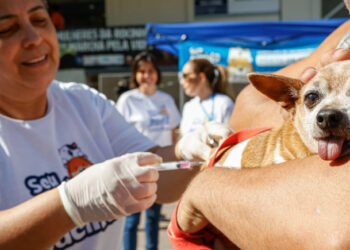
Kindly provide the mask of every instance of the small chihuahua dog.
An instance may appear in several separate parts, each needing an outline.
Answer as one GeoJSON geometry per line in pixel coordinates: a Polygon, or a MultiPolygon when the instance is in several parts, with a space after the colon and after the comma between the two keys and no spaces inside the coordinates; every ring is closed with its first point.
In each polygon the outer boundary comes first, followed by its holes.
{"type": "Polygon", "coordinates": [[[250,73],[248,76],[249,80],[259,91],[278,103],[291,114],[291,118],[278,127],[259,134],[221,152],[215,165],[236,168],[261,167],[307,156],[317,153],[324,160],[332,161],[350,153],[350,108],[350,61],[343,61],[330,64],[320,69],[312,80],[305,84],[299,80],[271,74],[250,73]]]}

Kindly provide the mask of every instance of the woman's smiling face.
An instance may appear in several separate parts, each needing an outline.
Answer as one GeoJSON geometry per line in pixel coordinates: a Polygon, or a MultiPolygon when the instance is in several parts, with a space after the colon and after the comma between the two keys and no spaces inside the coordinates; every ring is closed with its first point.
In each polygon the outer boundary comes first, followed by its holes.
{"type": "Polygon", "coordinates": [[[0,2],[0,95],[13,99],[17,99],[22,98],[22,100],[44,94],[50,83],[54,79],[59,63],[59,56],[58,43],[55,29],[51,22],[50,17],[43,1],[39,0],[4,0],[0,2]]]}
{"type": "Polygon", "coordinates": [[[158,75],[156,70],[152,63],[148,62],[141,62],[139,66],[135,76],[137,82],[139,86],[139,88],[144,88],[146,89],[151,88],[151,89],[155,88],[158,80],[158,75]]]}

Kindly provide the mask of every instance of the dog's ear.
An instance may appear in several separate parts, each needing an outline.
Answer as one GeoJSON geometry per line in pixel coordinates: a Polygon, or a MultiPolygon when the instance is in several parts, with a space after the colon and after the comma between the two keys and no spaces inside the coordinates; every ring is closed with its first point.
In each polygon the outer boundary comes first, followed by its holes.
{"type": "Polygon", "coordinates": [[[296,79],[282,76],[278,75],[261,73],[249,73],[248,78],[251,83],[258,90],[262,93],[267,96],[271,99],[281,104],[282,107],[288,110],[294,107],[295,103],[298,98],[298,94],[300,90],[304,84],[301,80],[296,79]]]}

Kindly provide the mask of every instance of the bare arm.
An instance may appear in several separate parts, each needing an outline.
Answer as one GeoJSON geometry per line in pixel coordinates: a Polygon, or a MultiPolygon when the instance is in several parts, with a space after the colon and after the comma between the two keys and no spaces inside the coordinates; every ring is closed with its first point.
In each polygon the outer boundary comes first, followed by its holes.
{"type": "MultiPolygon", "coordinates": [[[[287,116],[286,112],[278,105],[259,92],[253,87],[253,86],[249,85],[241,91],[236,100],[235,107],[229,123],[232,128],[238,131],[243,129],[268,126],[273,127],[283,122],[285,116],[287,116]],[[265,118],[269,116],[269,120],[265,118]]],[[[297,78],[309,67],[317,67],[335,61],[350,59],[350,52],[342,50],[340,53],[334,53],[335,48],[341,39],[350,29],[350,21],[347,21],[326,38],[318,48],[308,57],[300,61],[290,65],[274,73],[296,78],[297,78]]]]}
{"type": "Polygon", "coordinates": [[[176,144],[179,139],[178,136],[178,129],[180,128],[174,128],[171,130],[172,138],[172,143],[175,144],[176,144]]]}
{"type": "Polygon", "coordinates": [[[275,127],[283,122],[283,116],[284,110],[278,105],[256,90],[252,85],[249,85],[243,89],[236,98],[235,107],[229,121],[229,124],[235,131],[239,131],[245,129],[264,127],[275,127]],[[266,119],[267,116],[270,119],[266,119]]]}
{"type": "Polygon", "coordinates": [[[317,156],[306,159],[291,161],[281,165],[262,169],[252,169],[239,171],[221,168],[208,169],[198,175],[190,185],[183,196],[178,213],[179,226],[184,230],[194,232],[199,228],[195,229],[193,222],[193,212],[187,217],[186,211],[196,211],[198,216],[204,215],[211,223],[222,231],[225,235],[242,249],[334,249],[349,248],[350,224],[350,164],[339,167],[329,167],[329,163],[321,160],[317,156]]]}
{"type": "Polygon", "coordinates": [[[154,153],[162,157],[164,162],[170,161],[174,161],[182,159],[180,158],[182,157],[177,157],[175,153],[175,145],[170,145],[172,146],[160,147],[161,146],[154,147],[148,150],[148,152],[154,153]]]}
{"type": "Polygon", "coordinates": [[[335,50],[339,42],[343,37],[346,33],[350,31],[350,21],[347,21],[340,26],[326,38],[314,52],[309,56],[302,60],[288,66],[274,73],[290,77],[297,78],[300,76],[307,67],[317,67],[323,65],[321,58],[330,51],[335,50]]]}
{"type": "Polygon", "coordinates": [[[0,211],[0,249],[43,249],[47,249],[56,243],[66,233],[74,227],[74,224],[66,213],[61,202],[57,189],[53,189],[35,197],[11,209],[0,211]]]}

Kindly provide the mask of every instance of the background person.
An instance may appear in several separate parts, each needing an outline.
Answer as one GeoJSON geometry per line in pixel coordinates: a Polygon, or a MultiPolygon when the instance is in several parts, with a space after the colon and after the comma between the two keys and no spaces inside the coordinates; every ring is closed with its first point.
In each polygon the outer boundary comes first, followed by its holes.
{"type": "MultiPolygon", "coordinates": [[[[119,112],[123,115],[127,122],[135,126],[138,131],[149,138],[158,145],[163,146],[168,146],[176,143],[175,134],[175,130],[180,122],[180,115],[173,99],[170,95],[157,89],[157,85],[161,82],[161,72],[157,65],[155,56],[148,52],[142,52],[135,57],[132,69],[132,75],[131,79],[137,88],[126,92],[119,97],[116,106],[119,112]]],[[[146,222],[145,226],[146,240],[146,249],[153,250],[158,249],[158,239],[159,221],[161,208],[160,204],[154,203],[151,207],[146,210],[146,222]]],[[[124,250],[136,250],[137,242],[137,230],[140,220],[140,212],[127,217],[124,229],[124,235],[123,242],[124,250]]]]}
{"type": "Polygon", "coordinates": [[[192,131],[193,131],[201,126],[207,121],[214,121],[224,123],[228,123],[234,107],[234,103],[232,100],[232,91],[230,92],[229,86],[227,80],[227,70],[222,66],[215,66],[205,59],[192,59],[185,64],[180,75],[180,84],[183,86],[185,94],[194,98],[185,103],[182,114],[182,118],[180,128],[182,135],[192,131]]]}
{"type": "MultiPolygon", "coordinates": [[[[83,84],[57,82],[54,78],[59,64],[59,52],[56,31],[52,23],[44,0],[2,0],[0,4],[0,89],[0,160],[1,164],[0,185],[0,249],[45,249],[49,248],[90,249],[120,249],[125,216],[145,209],[151,206],[156,199],[158,172],[154,167],[146,166],[160,163],[161,158],[151,153],[132,153],[140,151],[150,151],[159,155],[165,160],[176,160],[174,146],[160,147],[129,125],[105,96],[83,84]]],[[[196,155],[197,148],[181,149],[196,155]]],[[[198,144],[208,147],[203,141],[198,144]]]]}
{"type": "MultiPolygon", "coordinates": [[[[210,223],[217,228],[241,249],[349,249],[350,212],[348,208],[350,204],[350,167],[347,158],[336,167],[330,167],[329,162],[321,160],[317,155],[303,159],[290,161],[282,164],[260,169],[238,170],[219,168],[207,169],[196,176],[187,189],[181,200],[177,214],[177,223],[184,232],[195,233],[199,231],[210,223]]],[[[248,128],[267,126],[275,126],[283,121],[283,115],[278,107],[250,86],[238,96],[231,124],[237,130],[248,128]]],[[[316,73],[315,68],[337,61],[350,59],[350,50],[344,49],[335,49],[343,37],[347,38],[350,27],[349,20],[332,33],[319,47],[315,52],[306,59],[282,69],[276,73],[296,78],[301,75],[300,79],[307,83],[316,73]]],[[[350,0],[345,2],[349,8],[350,0]]]]}

